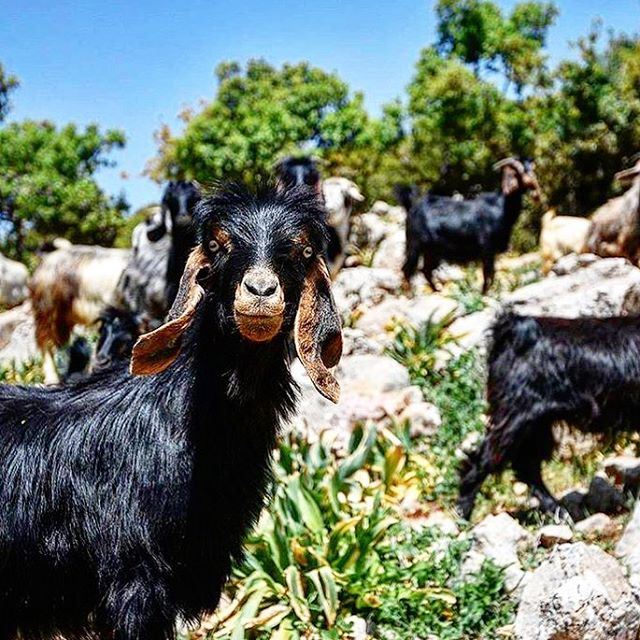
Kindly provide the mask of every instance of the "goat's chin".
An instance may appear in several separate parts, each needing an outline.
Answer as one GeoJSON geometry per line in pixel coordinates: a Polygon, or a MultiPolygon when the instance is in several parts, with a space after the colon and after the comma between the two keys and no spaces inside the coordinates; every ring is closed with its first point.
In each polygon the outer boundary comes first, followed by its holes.
{"type": "Polygon", "coordinates": [[[276,337],[280,331],[283,323],[284,315],[282,314],[269,316],[251,315],[242,314],[235,310],[235,320],[239,331],[242,337],[252,342],[267,342],[276,337]]]}

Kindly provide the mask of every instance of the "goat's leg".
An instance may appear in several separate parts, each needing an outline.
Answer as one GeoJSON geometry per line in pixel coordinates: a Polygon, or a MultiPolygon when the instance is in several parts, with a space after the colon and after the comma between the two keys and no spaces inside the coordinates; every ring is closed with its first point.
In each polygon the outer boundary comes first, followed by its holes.
{"type": "Polygon", "coordinates": [[[175,636],[175,621],[170,613],[171,609],[167,601],[167,594],[164,585],[156,578],[136,578],[113,587],[103,613],[100,617],[101,627],[106,630],[102,635],[110,640],[173,640],[175,636]]]}
{"type": "Polygon", "coordinates": [[[457,510],[464,519],[469,520],[472,514],[476,498],[482,484],[489,475],[499,470],[502,466],[502,460],[494,454],[494,446],[492,434],[488,434],[483,441],[478,449],[470,454],[467,460],[461,465],[460,474],[461,478],[457,510]]]}
{"type": "Polygon", "coordinates": [[[418,268],[418,264],[420,256],[419,250],[413,242],[407,245],[406,256],[402,269],[405,281],[408,284],[418,268]]]}
{"type": "Polygon", "coordinates": [[[568,512],[564,509],[550,492],[542,479],[541,468],[542,462],[549,459],[555,444],[552,433],[550,420],[542,423],[534,423],[529,429],[529,435],[520,445],[518,453],[512,461],[512,465],[517,478],[528,485],[532,496],[537,499],[542,510],[562,519],[570,519],[568,512]]]}
{"type": "Polygon", "coordinates": [[[43,357],[43,366],[44,380],[45,384],[57,384],[60,380],[54,358],[53,349],[50,347],[44,350],[43,357]]]}
{"type": "Polygon", "coordinates": [[[433,258],[428,252],[423,252],[423,266],[422,270],[423,274],[431,288],[435,292],[439,291],[437,287],[433,278],[433,272],[439,265],[439,260],[433,258]]]}
{"type": "Polygon", "coordinates": [[[482,262],[483,272],[483,279],[482,294],[486,295],[494,280],[495,270],[495,256],[491,255],[484,257],[482,262]]]}

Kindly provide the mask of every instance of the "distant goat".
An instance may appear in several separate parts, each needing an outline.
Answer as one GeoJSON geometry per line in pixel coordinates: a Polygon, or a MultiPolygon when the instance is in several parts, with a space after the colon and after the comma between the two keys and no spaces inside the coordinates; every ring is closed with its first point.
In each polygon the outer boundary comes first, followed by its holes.
{"type": "Polygon", "coordinates": [[[102,311],[99,320],[99,330],[93,367],[94,371],[106,368],[118,361],[127,361],[130,357],[135,343],[147,325],[140,317],[133,313],[119,309],[113,306],[109,306],[102,311]]]}
{"type": "Polygon", "coordinates": [[[60,380],[64,383],[76,382],[88,375],[90,370],[94,372],[104,369],[119,361],[128,361],[135,343],[145,325],[136,314],[109,306],[102,311],[98,320],[98,340],[93,358],[91,346],[84,336],[77,336],[72,342],[69,348],[69,360],[67,368],[60,380]]]}
{"type": "Polygon", "coordinates": [[[540,239],[540,251],[543,265],[542,269],[544,274],[548,273],[560,257],[573,253],[579,254],[586,251],[588,237],[593,223],[587,219],[574,216],[558,216],[552,208],[543,215],[540,239]]]}
{"type": "Polygon", "coordinates": [[[263,508],[272,452],[280,423],[293,412],[296,387],[288,367],[289,335],[293,333],[298,356],[319,392],[336,402],[340,389],[330,370],[340,359],[342,344],[339,316],[333,301],[325,259],[327,230],[319,201],[306,190],[269,191],[255,197],[238,187],[205,198],[197,208],[198,245],[191,253],[166,324],[140,338],[133,349],[130,375],[123,365],[111,367],[73,386],[31,388],[0,385],[0,640],[50,640],[57,637],[126,640],[173,640],[176,619],[192,622],[215,609],[233,559],[242,556],[241,541],[263,508]]]}
{"type": "Polygon", "coordinates": [[[166,213],[158,206],[149,219],[138,224],[132,232],[130,257],[117,285],[117,305],[145,319],[151,327],[157,326],[161,323],[169,309],[167,297],[167,268],[172,242],[172,235],[166,230],[153,242],[147,236],[157,234],[158,227],[162,225],[161,218],[166,213]]]}
{"type": "Polygon", "coordinates": [[[488,428],[482,444],[463,466],[458,507],[465,518],[470,518],[478,490],[487,476],[510,465],[519,480],[527,484],[543,509],[553,513],[567,514],[544,485],[541,474],[541,463],[550,458],[555,444],[552,433],[553,423],[564,422],[585,432],[598,433],[613,433],[625,430],[637,430],[640,411],[640,317],[583,318],[569,319],[521,316],[504,311],[493,324],[488,359],[488,428]]]}
{"type": "Polygon", "coordinates": [[[304,185],[321,194],[321,177],[317,161],[309,157],[298,157],[288,156],[277,163],[274,167],[274,172],[277,178],[277,184],[279,188],[291,188],[297,186],[304,185]]]}
{"type": "Polygon", "coordinates": [[[632,181],[632,186],[622,195],[609,201],[597,209],[591,216],[592,226],[587,242],[588,251],[604,257],[624,257],[637,264],[640,259],[640,158],[634,166],[629,169],[617,173],[615,177],[620,182],[632,181]]]}
{"type": "Polygon", "coordinates": [[[77,336],[70,344],[68,352],[69,358],[66,370],[61,376],[61,382],[67,384],[76,382],[85,377],[88,373],[92,354],[90,345],[87,339],[83,336],[77,336]]]}
{"type": "Polygon", "coordinates": [[[351,216],[354,203],[363,201],[364,197],[354,182],[346,178],[340,177],[332,177],[322,181],[321,187],[326,210],[328,215],[329,233],[328,257],[331,272],[334,277],[343,265],[346,258],[346,251],[351,229],[351,216]]]}
{"type": "Polygon", "coordinates": [[[184,181],[170,181],[163,194],[161,205],[161,214],[158,219],[153,219],[147,229],[147,237],[152,242],[157,242],[169,234],[171,241],[165,272],[166,284],[165,294],[167,310],[171,305],[178,291],[179,282],[191,250],[196,245],[196,236],[193,218],[194,209],[200,198],[200,191],[194,182],[184,181]]]}
{"type": "Polygon", "coordinates": [[[113,249],[94,246],[74,245],[65,242],[56,244],[59,248],[44,255],[40,264],[35,271],[29,284],[35,324],[36,344],[44,355],[45,378],[46,382],[57,382],[58,376],[53,358],[53,352],[67,343],[76,324],[89,326],[95,323],[104,307],[114,302],[116,286],[128,259],[129,250],[113,249]]]}
{"type": "Polygon", "coordinates": [[[423,263],[422,270],[431,288],[437,290],[432,274],[442,261],[464,264],[476,260],[481,261],[483,266],[483,293],[487,292],[494,278],[496,255],[507,250],[512,230],[522,209],[522,200],[525,192],[531,190],[537,199],[540,195],[539,186],[531,165],[522,163],[514,158],[509,158],[496,163],[495,168],[502,171],[501,189],[500,193],[483,193],[470,200],[462,200],[440,196],[427,196],[421,199],[414,199],[410,190],[398,190],[398,198],[407,211],[406,232],[406,255],[403,272],[407,282],[416,273],[421,256],[423,263]]]}

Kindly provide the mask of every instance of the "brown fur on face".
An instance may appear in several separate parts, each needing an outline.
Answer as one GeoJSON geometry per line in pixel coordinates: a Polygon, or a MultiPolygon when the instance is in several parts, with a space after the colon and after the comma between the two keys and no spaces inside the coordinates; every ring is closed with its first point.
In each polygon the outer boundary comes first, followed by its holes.
{"type": "Polygon", "coordinates": [[[246,273],[242,281],[236,288],[234,304],[234,316],[239,330],[242,336],[251,341],[260,342],[271,340],[280,330],[283,320],[285,307],[284,294],[277,277],[271,270],[265,267],[255,267],[246,273]],[[252,278],[259,280],[266,280],[278,282],[276,290],[272,295],[266,296],[253,295],[244,285],[245,281],[252,278]]]}

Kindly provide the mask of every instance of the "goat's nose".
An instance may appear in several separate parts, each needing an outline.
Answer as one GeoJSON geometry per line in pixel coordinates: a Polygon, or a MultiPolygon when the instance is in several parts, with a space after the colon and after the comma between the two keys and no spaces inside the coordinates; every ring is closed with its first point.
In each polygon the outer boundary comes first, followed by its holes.
{"type": "Polygon", "coordinates": [[[267,272],[259,272],[246,275],[243,281],[243,284],[247,291],[255,296],[265,298],[273,296],[278,291],[279,285],[277,278],[267,272]]]}

